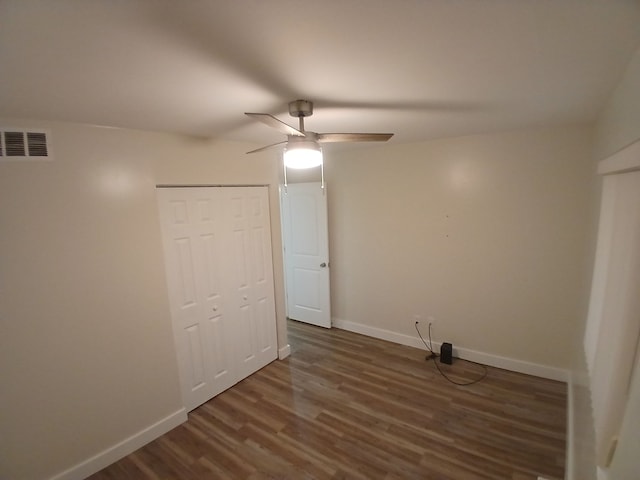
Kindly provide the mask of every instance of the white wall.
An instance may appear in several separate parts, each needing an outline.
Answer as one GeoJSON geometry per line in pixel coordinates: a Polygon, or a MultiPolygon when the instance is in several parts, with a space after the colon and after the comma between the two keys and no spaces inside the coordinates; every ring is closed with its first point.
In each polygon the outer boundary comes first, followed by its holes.
{"type": "Polygon", "coordinates": [[[188,184],[270,184],[279,345],[286,344],[277,184],[278,176],[275,160],[261,155],[245,156],[248,145],[213,142],[164,134],[55,123],[31,122],[3,119],[1,125],[51,128],[55,161],[26,163],[0,162],[0,401],[0,478],[16,480],[48,478],[90,458],[179,410],[182,406],[169,312],[155,192],[157,183],[188,184]]]}
{"type": "Polygon", "coordinates": [[[394,145],[327,156],[327,164],[333,317],[338,321],[347,321],[414,337],[414,313],[423,316],[425,328],[428,316],[435,317],[435,339],[480,352],[562,369],[570,367],[569,347],[584,316],[589,284],[586,258],[594,190],[591,128],[582,126],[472,136],[405,145],[394,145]]]}

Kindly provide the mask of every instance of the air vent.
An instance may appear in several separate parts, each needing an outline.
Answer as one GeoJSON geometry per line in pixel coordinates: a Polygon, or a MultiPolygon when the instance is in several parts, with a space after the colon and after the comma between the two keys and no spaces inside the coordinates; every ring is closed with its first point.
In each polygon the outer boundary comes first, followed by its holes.
{"type": "Polygon", "coordinates": [[[52,160],[50,144],[50,133],[43,130],[26,130],[18,129],[4,128],[0,130],[0,160],[52,160]]]}

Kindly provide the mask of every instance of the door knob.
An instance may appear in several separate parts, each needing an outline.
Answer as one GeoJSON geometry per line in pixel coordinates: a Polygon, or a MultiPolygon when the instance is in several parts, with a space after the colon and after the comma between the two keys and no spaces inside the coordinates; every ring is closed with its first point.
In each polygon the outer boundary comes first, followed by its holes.
{"type": "Polygon", "coordinates": [[[327,263],[324,262],[320,264],[320,267],[323,268],[327,267],[327,263]]]}

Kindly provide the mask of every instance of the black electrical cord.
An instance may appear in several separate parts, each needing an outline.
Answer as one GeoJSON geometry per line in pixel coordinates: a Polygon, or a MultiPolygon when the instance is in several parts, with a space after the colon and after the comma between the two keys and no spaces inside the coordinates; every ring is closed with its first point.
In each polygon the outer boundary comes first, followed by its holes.
{"type": "Polygon", "coordinates": [[[442,370],[439,366],[436,360],[439,355],[433,351],[431,334],[431,330],[432,322],[429,323],[429,344],[425,341],[418,327],[418,320],[415,323],[415,328],[420,338],[430,353],[430,355],[425,359],[430,360],[434,360],[434,364],[439,372],[445,379],[454,384],[460,386],[469,386],[477,383],[481,381],[488,376],[488,372],[487,367],[481,364],[464,359],[458,359],[469,363],[478,365],[482,367],[484,371],[482,376],[479,378],[470,382],[458,382],[448,377],[442,370]]]}

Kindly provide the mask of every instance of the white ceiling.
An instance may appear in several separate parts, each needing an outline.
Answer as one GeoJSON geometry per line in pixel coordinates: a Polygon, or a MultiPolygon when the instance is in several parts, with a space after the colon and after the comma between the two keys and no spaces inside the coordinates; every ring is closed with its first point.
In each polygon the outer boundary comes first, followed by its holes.
{"type": "Polygon", "coordinates": [[[268,144],[285,139],[277,132],[242,115],[246,111],[271,113],[296,126],[296,121],[287,114],[287,102],[299,98],[313,100],[317,111],[306,123],[308,129],[321,132],[396,132],[392,142],[409,142],[441,137],[562,123],[593,121],[640,43],[640,2],[631,0],[191,0],[0,0],[0,116],[68,121],[151,130],[168,131],[268,144]]]}

